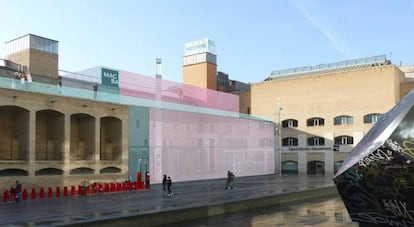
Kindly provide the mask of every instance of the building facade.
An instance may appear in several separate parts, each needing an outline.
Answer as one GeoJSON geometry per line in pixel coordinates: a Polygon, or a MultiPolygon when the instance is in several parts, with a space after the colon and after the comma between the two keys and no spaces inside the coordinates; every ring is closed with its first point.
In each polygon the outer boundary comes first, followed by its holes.
{"type": "MultiPolygon", "coordinates": [[[[42,75],[37,70],[30,81],[28,68],[33,67],[36,62],[32,62],[29,54],[20,58],[0,59],[0,127],[3,135],[0,141],[0,189],[8,189],[17,178],[27,187],[66,186],[79,184],[83,180],[94,182],[122,182],[126,180],[136,181],[143,180],[149,175],[152,183],[161,183],[163,173],[171,176],[175,181],[198,180],[224,177],[228,169],[240,176],[270,174],[274,172],[273,122],[268,119],[240,114],[238,96],[213,90],[162,80],[161,76],[151,77],[106,67],[97,67],[77,72],[57,71],[57,64],[52,64],[58,74],[49,73],[42,75]]],[[[36,48],[30,45],[25,46],[30,50],[19,50],[25,53],[29,53],[36,48]]],[[[43,65],[49,62],[42,58],[43,65]]],[[[50,55],[45,53],[46,59],[50,55]]],[[[38,39],[43,37],[33,36],[38,39]]]]}
{"type": "Polygon", "coordinates": [[[273,119],[277,125],[275,142],[277,143],[276,148],[280,153],[281,173],[315,174],[322,173],[331,174],[335,172],[349,153],[381,116],[397,104],[401,99],[413,86],[408,83],[404,73],[396,66],[392,64],[383,56],[373,56],[375,57],[356,59],[327,64],[276,71],[263,82],[252,84],[251,91],[251,111],[252,115],[266,116],[273,119]]]}

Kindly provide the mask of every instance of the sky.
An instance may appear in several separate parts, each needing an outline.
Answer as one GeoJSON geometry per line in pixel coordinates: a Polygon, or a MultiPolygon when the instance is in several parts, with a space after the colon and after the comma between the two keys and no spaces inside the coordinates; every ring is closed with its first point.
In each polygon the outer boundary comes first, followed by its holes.
{"type": "Polygon", "coordinates": [[[182,83],[182,68],[185,43],[205,38],[215,41],[217,60],[217,69],[229,75],[230,79],[251,83],[261,82],[275,70],[314,65],[379,55],[385,55],[395,65],[414,65],[414,0],[346,0],[220,0],[74,0],[0,0],[1,23],[0,34],[0,58],[5,58],[4,43],[29,33],[59,41],[59,69],[74,72],[98,66],[104,66],[155,77],[155,58],[162,58],[162,78],[182,83]]]}

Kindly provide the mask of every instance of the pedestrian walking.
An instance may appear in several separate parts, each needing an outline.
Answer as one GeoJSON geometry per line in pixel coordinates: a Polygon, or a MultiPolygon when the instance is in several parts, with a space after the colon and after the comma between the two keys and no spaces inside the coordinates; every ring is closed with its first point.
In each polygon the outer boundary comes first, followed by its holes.
{"type": "Polygon", "coordinates": [[[16,195],[15,200],[16,198],[16,203],[18,203],[21,199],[22,201],[22,185],[17,179],[16,182],[15,191],[16,195]]]}
{"type": "Polygon", "coordinates": [[[171,177],[168,177],[167,180],[167,186],[168,192],[168,196],[172,196],[173,194],[172,189],[171,191],[172,183],[171,177]]]}
{"type": "Polygon", "coordinates": [[[95,82],[93,85],[94,97],[95,100],[97,97],[98,87],[98,83],[95,82]]]}
{"type": "Polygon", "coordinates": [[[87,190],[89,186],[89,182],[85,180],[81,182],[82,186],[82,197],[86,198],[87,194],[87,190]]]}
{"type": "Polygon", "coordinates": [[[168,175],[164,174],[162,183],[163,187],[163,191],[165,195],[166,192],[167,180],[167,176],[168,175]]]}
{"type": "Polygon", "coordinates": [[[231,189],[235,189],[235,176],[233,172],[231,172],[230,175],[230,187],[231,189]]]}
{"type": "Polygon", "coordinates": [[[228,170],[227,175],[227,179],[225,189],[229,189],[230,188],[231,180],[231,174],[230,170],[228,170]]]}

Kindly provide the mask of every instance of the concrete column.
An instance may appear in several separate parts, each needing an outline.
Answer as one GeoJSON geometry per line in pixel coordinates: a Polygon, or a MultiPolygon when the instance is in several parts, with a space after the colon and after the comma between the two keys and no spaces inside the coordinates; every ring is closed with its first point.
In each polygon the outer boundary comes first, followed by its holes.
{"type": "Polygon", "coordinates": [[[95,146],[94,157],[94,161],[98,161],[99,163],[100,157],[100,137],[101,131],[100,133],[101,124],[100,126],[101,120],[100,122],[100,117],[96,117],[95,120],[95,140],[94,138],[95,146]]]}
{"type": "MultiPolygon", "coordinates": [[[[129,159],[129,150],[128,152],[129,146],[129,137],[126,135],[128,135],[129,127],[128,120],[124,120],[121,124],[122,126],[121,131],[122,135],[121,139],[122,147],[121,156],[122,164],[125,168],[126,171],[128,171],[129,159]]],[[[136,162],[136,160],[132,161],[135,162],[136,162]]]]}
{"type": "Polygon", "coordinates": [[[299,151],[298,154],[298,169],[299,167],[298,172],[300,174],[307,174],[307,152],[299,151]]]}
{"type": "Polygon", "coordinates": [[[29,170],[28,168],[29,173],[29,177],[34,177],[35,175],[36,152],[36,111],[30,111],[29,114],[29,130],[28,134],[29,140],[28,154],[29,170]]]}
{"type": "Polygon", "coordinates": [[[332,150],[326,151],[324,153],[324,163],[325,175],[333,175],[334,173],[334,150],[333,152],[334,138],[333,133],[324,133],[324,138],[327,140],[324,142],[330,141],[330,142],[325,144],[327,145],[325,146],[332,147],[332,150]]]}
{"type": "Polygon", "coordinates": [[[334,173],[334,152],[333,150],[329,150],[324,152],[324,167],[325,175],[333,175],[334,173]]]}
{"type": "Polygon", "coordinates": [[[71,117],[70,114],[65,114],[64,117],[64,145],[63,149],[64,155],[63,153],[64,167],[64,175],[68,176],[69,174],[70,168],[69,163],[70,165],[70,137],[71,139],[70,130],[71,126],[70,121],[71,117]]]}

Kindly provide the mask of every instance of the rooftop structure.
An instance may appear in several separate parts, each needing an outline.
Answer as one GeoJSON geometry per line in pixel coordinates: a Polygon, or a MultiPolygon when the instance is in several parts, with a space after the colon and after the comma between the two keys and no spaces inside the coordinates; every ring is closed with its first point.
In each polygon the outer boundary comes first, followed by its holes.
{"type": "Polygon", "coordinates": [[[265,79],[265,81],[274,80],[285,79],[289,78],[293,76],[304,76],[324,74],[339,72],[343,72],[352,70],[378,66],[388,65],[392,63],[388,60],[387,60],[385,55],[378,55],[380,56],[375,56],[364,58],[353,59],[347,60],[331,63],[320,64],[313,66],[306,66],[287,69],[279,70],[272,71],[271,76],[265,79]]]}

